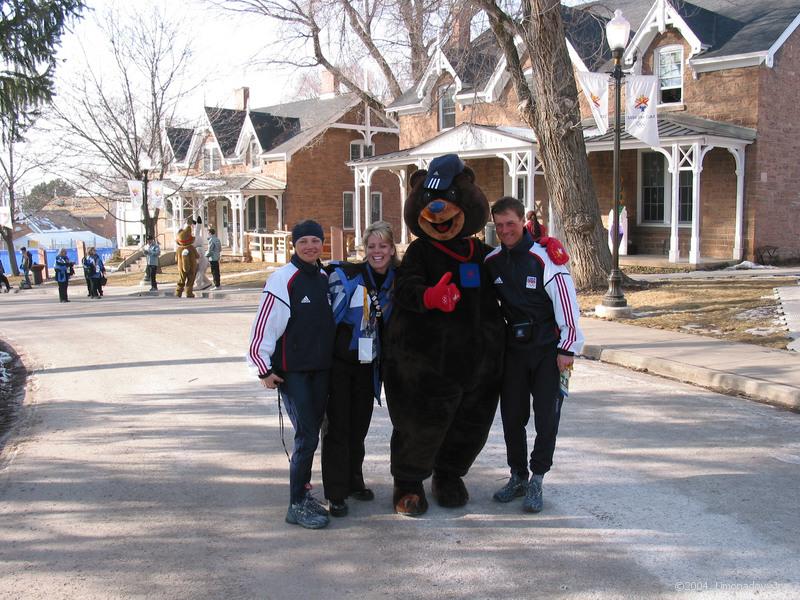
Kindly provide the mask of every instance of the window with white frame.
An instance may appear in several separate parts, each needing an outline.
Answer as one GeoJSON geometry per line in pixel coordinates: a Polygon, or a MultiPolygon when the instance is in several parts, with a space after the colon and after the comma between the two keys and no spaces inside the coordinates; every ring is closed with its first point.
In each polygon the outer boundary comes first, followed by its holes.
{"type": "Polygon", "coordinates": [[[354,229],[354,192],[347,192],[343,192],[343,229],[354,229]]]}
{"type": "Polygon", "coordinates": [[[641,154],[641,223],[665,224],[668,213],[666,209],[666,180],[665,157],[659,153],[653,152],[647,152],[641,154]]]}
{"type": "Polygon", "coordinates": [[[518,175],[516,178],[516,190],[515,197],[519,200],[526,204],[527,198],[527,175],[518,175]]]}
{"type": "Polygon", "coordinates": [[[256,168],[260,166],[259,151],[259,146],[257,140],[253,139],[250,144],[250,167],[256,168]]]}
{"type": "Polygon", "coordinates": [[[659,48],[655,53],[655,68],[654,70],[657,75],[659,83],[659,104],[670,104],[681,103],[683,98],[682,94],[683,82],[683,48],[679,46],[668,46],[670,47],[659,48]]]}
{"type": "MultiPolygon", "coordinates": [[[[669,225],[671,221],[672,209],[672,179],[667,167],[667,158],[660,153],[654,152],[641,152],[640,222],[644,224],[663,225],[669,225]]],[[[678,220],[681,225],[689,224],[692,220],[692,202],[693,172],[688,170],[679,172],[678,185],[678,220]]]]}
{"type": "Polygon", "coordinates": [[[214,146],[206,146],[203,150],[203,171],[208,172],[219,171],[221,164],[221,156],[219,150],[214,146]]]}
{"type": "Polygon", "coordinates": [[[439,130],[444,130],[452,128],[455,126],[455,117],[456,113],[455,108],[455,101],[453,97],[453,91],[450,86],[443,86],[439,88],[439,130]]]}
{"type": "Polygon", "coordinates": [[[350,142],[350,160],[359,160],[357,159],[372,157],[374,154],[374,145],[368,145],[359,140],[350,142]]]}
{"type": "Polygon", "coordinates": [[[370,223],[374,223],[382,220],[382,192],[371,192],[370,197],[370,223]]]}

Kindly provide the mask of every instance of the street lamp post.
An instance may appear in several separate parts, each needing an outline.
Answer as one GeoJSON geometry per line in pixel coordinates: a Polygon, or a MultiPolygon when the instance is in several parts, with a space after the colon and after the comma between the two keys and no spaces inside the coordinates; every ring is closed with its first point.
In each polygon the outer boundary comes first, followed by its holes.
{"type": "Polygon", "coordinates": [[[612,269],[608,277],[609,287],[602,301],[602,305],[611,309],[627,307],[627,303],[622,290],[622,276],[619,266],[619,256],[620,234],[619,228],[620,182],[620,147],[621,125],[621,85],[623,74],[621,63],[623,53],[628,41],[630,30],[630,24],[622,15],[621,10],[616,10],[614,17],[606,24],[606,32],[608,44],[611,49],[614,62],[614,68],[611,74],[615,82],[615,117],[613,163],[613,193],[612,246],[612,269]]]}

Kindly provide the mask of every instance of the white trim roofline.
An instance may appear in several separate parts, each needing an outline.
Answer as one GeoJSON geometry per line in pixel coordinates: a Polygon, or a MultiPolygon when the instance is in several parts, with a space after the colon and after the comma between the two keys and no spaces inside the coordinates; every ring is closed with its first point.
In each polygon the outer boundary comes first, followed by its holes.
{"type": "Polygon", "coordinates": [[[664,33],[669,25],[677,29],[690,45],[691,50],[689,59],[707,49],[708,45],[704,45],[674,8],[668,0],[656,0],[653,4],[623,54],[623,64],[633,64],[635,57],[641,57],[647,49],[656,35],[664,33]]]}
{"type": "Polygon", "coordinates": [[[787,28],[768,50],[765,62],[768,67],[772,68],[774,64],[774,57],[777,52],[791,35],[800,25],[800,14],[798,14],[787,28]]]}
{"type": "MultiPolygon", "coordinates": [[[[756,52],[716,57],[702,58],[693,58],[688,61],[689,65],[695,73],[709,72],[736,68],[757,66],[767,61],[768,55],[767,51],[756,52]]],[[[768,66],[773,66],[768,63],[768,66]]]]}

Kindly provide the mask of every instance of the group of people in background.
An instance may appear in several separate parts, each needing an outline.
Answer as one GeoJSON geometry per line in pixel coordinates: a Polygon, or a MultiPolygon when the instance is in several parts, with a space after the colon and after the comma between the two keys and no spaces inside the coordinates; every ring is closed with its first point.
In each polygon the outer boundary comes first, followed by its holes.
{"type": "MultiPolygon", "coordinates": [[[[202,219],[198,216],[196,219],[190,218],[188,222],[194,225],[194,245],[198,251],[199,257],[195,279],[194,289],[202,290],[212,285],[215,290],[221,288],[220,273],[221,242],[217,236],[215,226],[207,229],[208,235],[207,239],[203,230],[202,219]],[[207,280],[206,271],[209,267],[211,271],[212,281],[207,280]]],[[[147,236],[143,252],[146,259],[146,279],[150,284],[150,291],[158,291],[157,276],[160,264],[161,248],[154,236],[147,236]]]]}
{"type": "MultiPolygon", "coordinates": [[[[289,477],[290,499],[285,521],[313,530],[328,526],[330,518],[348,515],[347,497],[366,502],[375,498],[363,477],[365,445],[375,399],[380,403],[382,333],[392,314],[395,273],[398,263],[392,229],[385,221],[372,224],[364,231],[364,262],[323,265],[320,261],[324,238],[322,226],[311,220],[298,223],[291,232],[295,251],[289,263],[275,271],[267,281],[251,332],[248,360],[265,388],[276,389],[295,430],[289,477]],[[322,441],[322,477],[327,507],[311,493],[312,462],[321,433],[322,441]]],[[[506,352],[510,354],[504,371],[501,410],[511,478],[492,496],[502,504],[524,495],[523,509],[531,513],[542,510],[542,478],[552,463],[563,397],[560,387],[560,374],[572,368],[573,354],[582,347],[582,334],[573,322],[574,337],[565,348],[555,332],[539,332],[525,341],[507,340],[506,352]],[[536,436],[533,450],[528,457],[525,431],[533,408],[536,436]],[[528,482],[528,465],[534,474],[528,482]]],[[[524,215],[522,203],[511,197],[498,200],[491,212],[502,244],[492,254],[501,258],[486,266],[494,276],[508,282],[498,297],[508,324],[522,318],[544,323],[570,308],[568,318],[574,318],[575,290],[571,283],[561,283],[555,298],[545,290],[535,293],[530,280],[568,273],[565,267],[555,267],[537,241],[544,232],[533,214],[524,215]],[[519,283],[515,274],[525,274],[519,283]]]]}

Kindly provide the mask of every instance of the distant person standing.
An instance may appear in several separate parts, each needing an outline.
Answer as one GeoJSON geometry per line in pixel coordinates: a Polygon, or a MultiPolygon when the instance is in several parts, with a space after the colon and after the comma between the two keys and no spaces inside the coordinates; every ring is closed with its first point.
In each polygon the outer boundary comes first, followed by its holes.
{"type": "Polygon", "coordinates": [[[6,289],[5,290],[6,294],[10,292],[10,285],[9,281],[5,275],[4,267],[1,261],[0,262],[0,284],[4,284],[6,289]]]}
{"type": "Polygon", "coordinates": [[[31,285],[30,276],[30,272],[33,262],[31,253],[24,247],[20,248],[21,260],[21,264],[23,272],[24,278],[24,283],[19,287],[23,287],[30,290],[31,285]]]}
{"type": "Polygon", "coordinates": [[[220,289],[220,271],[219,264],[221,252],[221,243],[219,239],[216,235],[216,231],[214,227],[209,227],[208,249],[205,255],[208,259],[211,269],[214,289],[220,289]]]}
{"type": "Polygon", "coordinates": [[[161,252],[160,246],[153,236],[147,236],[147,244],[143,251],[147,259],[146,274],[150,284],[150,291],[157,291],[157,283],[156,278],[159,265],[159,259],[161,252]]]}
{"type": "Polygon", "coordinates": [[[87,256],[83,260],[84,273],[88,277],[90,284],[90,297],[99,299],[103,297],[103,280],[105,277],[105,269],[104,264],[101,258],[96,252],[95,247],[89,247],[87,256]]]}
{"type": "Polygon", "coordinates": [[[73,263],[68,258],[66,249],[62,248],[55,259],[55,278],[58,285],[60,302],[69,302],[68,295],[68,287],[69,277],[74,274],[73,263]]]}

